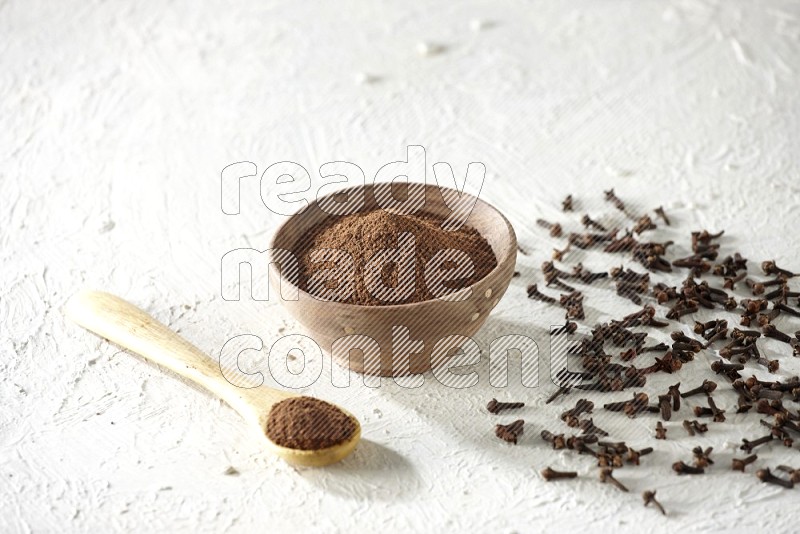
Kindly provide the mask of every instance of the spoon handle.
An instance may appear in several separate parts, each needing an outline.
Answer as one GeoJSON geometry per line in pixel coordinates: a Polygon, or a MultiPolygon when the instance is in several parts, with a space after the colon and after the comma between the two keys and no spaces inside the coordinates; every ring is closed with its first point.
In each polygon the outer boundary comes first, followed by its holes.
{"type": "Polygon", "coordinates": [[[155,363],[163,366],[199,385],[221,398],[246,418],[263,419],[268,408],[273,404],[290,396],[286,393],[264,387],[252,388],[241,388],[233,385],[223,376],[219,363],[215,361],[144,311],[119,297],[105,292],[85,291],[73,296],[67,304],[65,312],[71,320],[88,330],[155,363]]]}

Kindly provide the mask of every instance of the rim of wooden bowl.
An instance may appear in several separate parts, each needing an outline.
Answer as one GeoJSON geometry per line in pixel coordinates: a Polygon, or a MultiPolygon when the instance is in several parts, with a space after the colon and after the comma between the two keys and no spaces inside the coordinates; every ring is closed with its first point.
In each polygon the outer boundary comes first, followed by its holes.
{"type": "MultiPolygon", "coordinates": [[[[499,217],[504,223],[506,232],[504,237],[509,240],[509,246],[503,258],[497,258],[497,265],[483,277],[472,284],[447,295],[447,297],[455,297],[472,289],[505,268],[507,263],[516,257],[517,245],[516,235],[512,225],[502,212],[489,202],[468,193],[461,193],[454,189],[431,184],[412,183],[408,185],[422,185],[426,189],[433,188],[441,192],[450,191],[457,195],[467,195],[472,198],[476,198],[476,204],[481,203],[499,217]]],[[[348,309],[360,309],[383,310],[389,311],[417,307],[435,302],[446,302],[444,299],[434,298],[416,302],[393,304],[385,304],[368,306],[361,304],[355,304],[322,299],[315,296],[296,285],[286,278],[281,270],[279,275],[281,283],[285,283],[303,294],[320,302],[338,306],[348,309]]],[[[291,218],[316,205],[321,201],[342,193],[362,189],[374,189],[376,183],[344,188],[322,196],[312,201],[302,210],[288,217],[274,232],[270,241],[270,251],[274,250],[276,246],[276,240],[289,222],[291,218]]],[[[481,233],[484,238],[487,237],[481,233]]]]}

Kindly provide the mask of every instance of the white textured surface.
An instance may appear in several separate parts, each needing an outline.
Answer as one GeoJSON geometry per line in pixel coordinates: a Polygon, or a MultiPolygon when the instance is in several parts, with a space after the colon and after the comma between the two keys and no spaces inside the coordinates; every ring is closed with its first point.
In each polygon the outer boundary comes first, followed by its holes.
{"type": "MultiPolygon", "coordinates": [[[[147,308],[211,354],[236,333],[255,333],[267,343],[298,329],[276,303],[224,302],[219,295],[219,258],[230,249],[250,245],[263,249],[279,220],[259,203],[257,179],[243,180],[242,215],[225,217],[219,209],[219,171],[232,162],[250,159],[262,171],[274,161],[297,160],[313,173],[327,160],[353,160],[371,177],[382,164],[404,157],[406,144],[425,145],[430,163],[448,160],[461,177],[468,161],[483,161],[488,171],[482,196],[507,213],[530,255],[519,259],[521,273],[481,334],[482,343],[498,332],[522,332],[544,341],[545,326],[559,321],[562,312],[522,298],[553,243],[532,223],[536,217],[557,218],[560,199],[571,191],[582,211],[615,220],[600,195],[612,186],[638,210],[664,204],[678,228],[653,237],[675,236],[685,253],[690,229],[727,229],[726,251],[739,250],[751,260],[751,273],[763,258],[800,270],[800,172],[796,154],[800,141],[800,3],[787,1],[463,2],[325,4],[190,2],[51,2],[14,0],[0,3],[0,159],[0,256],[2,260],[0,299],[0,531],[182,530],[445,531],[574,531],[588,526],[598,531],[795,530],[797,493],[771,488],[727,468],[739,438],[762,435],[757,416],[733,417],[697,440],[686,437],[677,421],[641,467],[618,470],[631,495],[600,484],[589,459],[550,451],[537,436],[543,428],[558,429],[557,415],[567,403],[541,408],[552,386],[535,389],[498,392],[489,386],[485,357],[477,388],[447,391],[429,376],[421,389],[330,387],[330,367],[308,392],[342,404],[362,419],[365,441],[353,457],[327,470],[296,470],[262,454],[235,414],[219,402],[64,322],[59,309],[69,295],[83,286],[107,288],[147,308]],[[517,448],[491,436],[496,419],[481,408],[491,396],[525,399],[527,432],[517,448]],[[717,463],[706,477],[678,478],[668,468],[675,459],[689,460],[695,444],[714,445],[717,463]],[[574,483],[544,484],[536,472],[545,466],[577,468],[583,477],[574,483]],[[667,520],[641,505],[640,491],[654,488],[671,515],[667,520]],[[222,475],[231,464],[241,476],[222,475]]],[[[646,446],[655,418],[640,418],[626,426],[601,411],[594,419],[637,446],[646,446]]],[[[635,309],[602,290],[587,297],[588,323],[608,319],[597,310],[606,306],[620,313],[635,309]]],[[[774,446],[763,451],[764,465],[799,464],[797,451],[774,446]]],[[[683,384],[699,384],[711,355],[703,355],[678,374],[683,384]]],[[[602,269],[617,259],[586,256],[587,268],[602,269]]],[[[795,361],[785,361],[783,375],[800,371],[795,361]]],[[[728,407],[736,400],[727,392],[717,399],[728,407]]],[[[784,319],[781,326],[794,332],[800,323],[784,319]]],[[[647,385],[652,393],[672,379],[647,385]]]]}

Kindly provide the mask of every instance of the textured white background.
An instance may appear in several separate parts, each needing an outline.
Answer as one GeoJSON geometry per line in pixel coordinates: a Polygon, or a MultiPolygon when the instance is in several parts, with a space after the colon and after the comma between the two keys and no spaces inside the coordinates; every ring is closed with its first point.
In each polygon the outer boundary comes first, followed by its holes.
{"type": "MultiPolygon", "coordinates": [[[[739,438],[763,435],[756,415],[731,417],[701,438],[687,438],[677,421],[641,467],[618,470],[630,495],[600,484],[589,458],[553,452],[537,437],[542,428],[566,430],[556,418],[578,395],[545,408],[547,360],[539,389],[491,389],[484,358],[477,388],[446,390],[430,376],[418,391],[387,383],[381,388],[332,388],[328,361],[322,379],[306,392],[343,404],[363,421],[364,442],[350,459],[326,470],[296,470],[264,454],[233,411],[210,397],[65,322],[59,309],[71,293],[85,286],[111,290],[144,307],[213,355],[234,334],[255,333],[269,346],[280,335],[299,331],[277,303],[226,302],[220,298],[220,257],[231,248],[266,245],[280,218],[266,211],[258,196],[258,178],[243,180],[241,216],[221,213],[219,171],[230,163],[250,159],[260,170],[281,159],[301,162],[315,176],[324,161],[353,160],[371,177],[382,164],[404,157],[406,144],[425,145],[429,164],[447,160],[461,177],[469,161],[483,161],[488,170],[483,196],[509,216],[528,255],[518,258],[521,272],[479,336],[482,344],[498,333],[515,332],[535,336],[546,355],[546,327],[562,319],[560,310],[524,299],[524,286],[541,278],[536,269],[555,243],[532,224],[536,217],[557,218],[560,199],[571,191],[579,207],[570,229],[584,210],[610,224],[621,220],[600,197],[611,186],[638,211],[663,204],[675,221],[670,232],[659,230],[652,238],[676,238],[675,254],[687,252],[689,230],[726,228],[725,253],[740,250],[752,263],[771,258],[799,270],[800,180],[796,149],[800,146],[800,4],[793,2],[636,1],[363,3],[10,1],[0,2],[0,261],[0,532],[129,530],[212,531],[232,530],[391,531],[599,531],[797,530],[797,493],[772,488],[728,468],[739,438]],[[491,396],[526,400],[527,431],[517,448],[493,438],[493,424],[512,418],[490,416],[482,408],[491,396]],[[705,477],[679,478],[668,467],[698,444],[715,447],[717,462],[705,477]],[[580,480],[548,485],[537,474],[545,465],[579,470],[580,480]],[[670,518],[642,507],[640,492],[656,488],[670,518]],[[426,57],[416,51],[419,41],[443,46],[441,53],[426,57]],[[242,473],[237,477],[222,474],[231,465],[242,473]]],[[[599,411],[594,420],[638,448],[651,443],[652,416],[629,422],[599,411]]],[[[587,292],[587,325],[636,309],[605,288],[587,292]]],[[[799,464],[798,451],[770,445],[758,465],[799,464]]],[[[678,373],[681,382],[692,387],[708,374],[709,352],[678,373]]],[[[573,255],[595,271],[620,259],[573,255]]],[[[783,360],[782,376],[800,371],[790,357],[783,360]]],[[[732,407],[736,398],[728,392],[716,396],[722,406],[732,407]]],[[[652,394],[676,380],[662,379],[647,385],[652,394]]],[[[787,354],[784,346],[766,343],[766,352],[787,354]]],[[[782,319],[781,328],[795,331],[800,321],[782,319]]]]}

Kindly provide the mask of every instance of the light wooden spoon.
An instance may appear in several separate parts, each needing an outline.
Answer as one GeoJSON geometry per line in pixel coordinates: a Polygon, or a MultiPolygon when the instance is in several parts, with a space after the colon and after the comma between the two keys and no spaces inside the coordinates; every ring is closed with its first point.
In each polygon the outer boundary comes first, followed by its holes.
{"type": "Polygon", "coordinates": [[[261,386],[254,388],[241,388],[233,385],[223,376],[219,364],[142,310],[121,298],[104,292],[86,291],[73,296],[66,305],[65,313],[70,319],[88,330],[155,363],[166,367],[215,394],[233,408],[249,423],[258,429],[258,434],[263,437],[269,450],[291,464],[317,467],[332,464],[342,459],[352,452],[360,438],[361,428],[357,419],[346,411],[341,410],[352,418],[356,428],[353,434],[347,441],[328,448],[316,450],[303,450],[284,447],[272,442],[266,435],[265,431],[270,411],[273,405],[281,401],[298,395],[261,386]]]}

